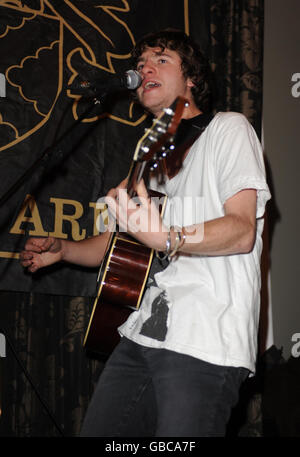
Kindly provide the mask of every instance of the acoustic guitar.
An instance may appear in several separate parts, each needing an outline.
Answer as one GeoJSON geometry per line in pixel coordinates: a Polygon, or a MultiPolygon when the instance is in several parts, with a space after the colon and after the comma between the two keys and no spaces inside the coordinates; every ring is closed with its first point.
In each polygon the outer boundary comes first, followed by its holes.
{"type": "MultiPolygon", "coordinates": [[[[103,261],[100,267],[98,278],[98,292],[94,304],[84,340],[84,346],[88,351],[109,355],[120,339],[118,331],[118,327],[123,324],[131,313],[139,308],[147,281],[154,253],[154,250],[140,243],[125,233],[118,231],[111,234],[103,261]]],[[[128,176],[127,193],[131,198],[136,196],[135,188],[137,183],[143,178],[146,170],[155,171],[166,158],[174,148],[173,140],[185,106],[188,102],[183,98],[179,96],[170,107],[165,109],[161,115],[154,119],[151,127],[147,129],[137,144],[128,176]]],[[[158,192],[148,190],[149,195],[160,197],[159,212],[163,213],[165,201],[158,192]]]]}

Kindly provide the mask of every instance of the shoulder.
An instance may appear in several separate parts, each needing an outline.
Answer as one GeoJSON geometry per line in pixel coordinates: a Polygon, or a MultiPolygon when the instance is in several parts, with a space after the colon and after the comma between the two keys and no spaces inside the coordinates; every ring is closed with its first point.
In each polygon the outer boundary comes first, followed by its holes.
{"type": "Polygon", "coordinates": [[[211,121],[209,126],[211,131],[216,132],[216,131],[220,134],[225,134],[231,131],[239,128],[252,129],[251,125],[247,119],[242,113],[234,112],[218,112],[211,121]]]}

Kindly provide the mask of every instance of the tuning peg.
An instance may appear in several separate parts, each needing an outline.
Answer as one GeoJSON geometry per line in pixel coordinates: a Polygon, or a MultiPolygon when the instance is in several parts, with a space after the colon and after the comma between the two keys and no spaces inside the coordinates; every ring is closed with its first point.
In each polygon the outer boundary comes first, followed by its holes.
{"type": "Polygon", "coordinates": [[[157,140],[157,138],[155,136],[151,135],[149,135],[148,138],[151,142],[156,142],[157,140]]]}
{"type": "Polygon", "coordinates": [[[175,114],[173,110],[170,108],[164,108],[164,109],[163,111],[167,114],[171,116],[173,116],[175,114]]]}
{"type": "Polygon", "coordinates": [[[158,163],[157,162],[153,162],[150,167],[150,171],[153,171],[157,169],[158,167],[158,163]]]}

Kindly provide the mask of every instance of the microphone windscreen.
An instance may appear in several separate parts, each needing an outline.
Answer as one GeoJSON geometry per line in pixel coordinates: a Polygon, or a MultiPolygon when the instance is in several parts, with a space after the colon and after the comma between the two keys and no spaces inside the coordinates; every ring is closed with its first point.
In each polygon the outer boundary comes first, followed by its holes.
{"type": "Polygon", "coordinates": [[[139,72],[135,70],[128,70],[126,73],[127,79],[127,83],[126,85],[128,89],[133,90],[139,87],[142,81],[142,78],[139,72]]]}

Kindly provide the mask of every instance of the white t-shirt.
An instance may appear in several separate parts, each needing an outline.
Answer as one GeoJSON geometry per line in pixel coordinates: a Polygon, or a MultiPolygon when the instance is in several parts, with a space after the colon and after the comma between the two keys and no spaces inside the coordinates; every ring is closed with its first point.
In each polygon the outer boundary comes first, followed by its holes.
{"type": "Polygon", "coordinates": [[[247,254],[220,256],[189,255],[181,253],[171,261],[167,268],[154,276],[156,284],[147,288],[140,309],[132,313],[125,324],[119,328],[120,334],[146,347],[163,348],[195,357],[214,364],[239,367],[245,367],[254,373],[257,350],[257,335],[259,320],[260,298],[260,259],[262,248],[263,217],[266,203],[270,196],[265,177],[265,171],[261,146],[254,130],[245,117],[238,113],[229,112],[217,114],[200,137],[193,145],[188,154],[179,173],[161,186],[151,181],[151,187],[169,196],[164,216],[165,224],[186,226],[224,216],[224,202],[241,190],[249,188],[257,189],[257,233],[255,245],[252,251],[247,254]],[[197,209],[192,211],[189,204],[192,196],[192,201],[197,201],[197,209]],[[183,208],[182,201],[187,202],[183,208]]]}

